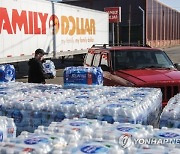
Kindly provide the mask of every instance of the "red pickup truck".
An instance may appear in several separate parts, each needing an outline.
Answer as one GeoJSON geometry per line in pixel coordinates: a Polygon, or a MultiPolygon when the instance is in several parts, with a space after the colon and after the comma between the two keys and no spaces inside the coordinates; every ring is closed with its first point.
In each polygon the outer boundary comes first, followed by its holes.
{"type": "Polygon", "coordinates": [[[180,72],[178,66],[172,63],[172,62],[165,52],[160,49],[153,48],[149,47],[127,46],[117,46],[97,45],[93,45],[89,50],[86,56],[84,63],[85,66],[98,66],[102,68],[103,72],[104,81],[104,85],[109,86],[121,86],[144,87],[150,87],[161,88],[163,95],[163,108],[167,104],[168,100],[175,95],[180,92],[180,72]]]}

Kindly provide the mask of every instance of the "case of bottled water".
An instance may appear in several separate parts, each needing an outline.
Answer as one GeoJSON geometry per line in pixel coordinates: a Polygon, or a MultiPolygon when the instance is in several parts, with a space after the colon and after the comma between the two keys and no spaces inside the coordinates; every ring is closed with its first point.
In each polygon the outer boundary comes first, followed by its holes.
{"type": "Polygon", "coordinates": [[[22,144],[18,144],[9,142],[3,142],[1,143],[0,144],[0,153],[3,154],[22,154],[20,153],[27,154],[33,153],[36,154],[43,154],[47,153],[44,149],[39,147],[37,148],[38,147],[33,147],[33,148],[27,145],[22,144]]]}
{"type": "Polygon", "coordinates": [[[67,87],[74,87],[78,88],[84,86],[101,85],[103,85],[103,73],[101,68],[99,67],[86,67],[80,66],[76,67],[72,66],[73,67],[66,67],[64,70],[64,86],[67,87]]]}
{"type": "Polygon", "coordinates": [[[0,100],[0,114],[7,117],[14,118],[15,123],[17,126],[17,134],[24,130],[32,132],[35,129],[40,125],[44,124],[45,125],[49,125],[52,121],[61,120],[56,116],[58,115],[59,117],[59,113],[56,109],[59,102],[60,101],[68,96],[72,93],[72,89],[65,89],[67,90],[62,89],[62,86],[54,85],[49,85],[29,84],[13,82],[11,83],[6,83],[0,84],[0,96],[3,96],[0,100]]]}
{"type": "Polygon", "coordinates": [[[67,143],[64,138],[58,135],[50,133],[49,134],[29,133],[24,133],[24,134],[19,136],[15,139],[10,140],[10,142],[16,144],[17,146],[22,145],[25,147],[28,147],[42,152],[40,153],[49,153],[56,147],[61,148],[65,147],[67,143]]]}
{"type": "Polygon", "coordinates": [[[159,139],[160,139],[165,142],[163,142],[164,144],[162,145],[169,147],[176,148],[180,148],[180,129],[175,128],[171,128],[163,127],[160,129],[154,129],[154,133],[153,134],[154,138],[159,139]]]}
{"type": "Polygon", "coordinates": [[[97,104],[90,109],[88,114],[88,118],[93,117],[102,120],[108,121],[109,123],[118,122],[132,123],[137,124],[137,123],[144,124],[149,124],[157,127],[161,110],[162,96],[160,89],[146,88],[130,88],[115,87],[111,88],[108,88],[101,93],[101,95],[106,96],[106,101],[103,102],[105,103],[97,104]]]}
{"type": "Polygon", "coordinates": [[[110,141],[118,144],[120,142],[120,138],[124,135],[130,136],[132,140],[133,139],[147,138],[152,136],[152,133],[148,130],[153,129],[153,127],[149,128],[140,124],[123,123],[115,122],[113,125],[108,123],[106,123],[102,124],[102,127],[99,127],[94,134],[94,138],[99,138],[100,135],[96,133],[102,132],[100,133],[102,134],[101,138],[104,140],[110,141]]]}
{"type": "Polygon", "coordinates": [[[168,103],[163,110],[163,111],[160,118],[160,127],[167,127],[172,128],[172,127],[176,128],[180,128],[180,93],[176,95],[169,100],[168,103]]]}
{"type": "Polygon", "coordinates": [[[124,154],[124,153],[123,149],[120,149],[120,147],[114,143],[109,142],[105,141],[91,140],[89,141],[81,141],[78,145],[76,144],[71,144],[71,146],[66,146],[68,147],[62,150],[63,151],[58,150],[58,149],[53,151],[52,153],[54,154],[63,153],[80,154],[88,153],[91,154],[101,153],[104,154],[124,154]]]}
{"type": "Polygon", "coordinates": [[[4,64],[6,65],[0,65],[0,82],[6,82],[15,81],[15,70],[14,66],[9,64],[4,64]]]}
{"type": "Polygon", "coordinates": [[[43,64],[43,68],[45,73],[48,74],[49,74],[55,77],[56,75],[56,71],[54,63],[50,60],[46,60],[43,64]]]}
{"type": "MultiPolygon", "coordinates": [[[[61,122],[52,122],[48,128],[48,130],[52,130],[55,133],[62,133],[63,130],[63,134],[76,134],[80,139],[85,138],[92,138],[94,131],[95,130],[100,127],[101,127],[101,125],[100,121],[83,118],[82,119],[74,118],[72,119],[65,119],[61,122]]],[[[41,127],[40,128],[41,130],[41,127]]]]}

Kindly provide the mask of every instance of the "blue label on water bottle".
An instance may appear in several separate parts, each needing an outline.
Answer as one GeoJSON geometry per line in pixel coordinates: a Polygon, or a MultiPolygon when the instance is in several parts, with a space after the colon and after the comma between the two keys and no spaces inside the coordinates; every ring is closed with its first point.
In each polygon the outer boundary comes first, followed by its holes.
{"type": "Polygon", "coordinates": [[[106,94],[105,92],[105,96],[107,93],[107,95],[114,96],[119,93],[117,92],[107,92],[106,94]]]}
{"type": "Polygon", "coordinates": [[[65,102],[61,102],[61,104],[66,105],[74,105],[76,103],[72,101],[63,101],[65,102]]]}
{"type": "Polygon", "coordinates": [[[37,144],[41,142],[42,143],[47,143],[50,141],[46,138],[42,137],[34,137],[24,140],[24,143],[30,145],[32,145],[37,144]]]}
{"type": "Polygon", "coordinates": [[[69,83],[82,84],[87,84],[87,73],[83,72],[79,73],[81,72],[76,73],[78,72],[74,72],[70,74],[66,74],[65,77],[65,83],[69,83]]]}
{"type": "Polygon", "coordinates": [[[81,93],[88,93],[90,91],[88,90],[80,90],[81,93]]]}
{"type": "Polygon", "coordinates": [[[165,138],[171,138],[180,137],[180,135],[175,133],[169,132],[165,132],[163,133],[159,133],[158,135],[165,138]]]}
{"type": "Polygon", "coordinates": [[[3,95],[7,95],[7,92],[0,91],[0,94],[3,95]]]}
{"type": "Polygon", "coordinates": [[[121,98],[117,100],[121,101],[125,103],[130,102],[134,102],[134,100],[127,98],[121,98]]]}
{"type": "Polygon", "coordinates": [[[108,152],[108,148],[103,146],[91,145],[86,145],[88,146],[84,146],[81,148],[81,152],[90,154],[99,153],[104,153],[108,152]]]}
{"type": "Polygon", "coordinates": [[[136,97],[142,97],[140,98],[145,97],[147,96],[143,93],[136,93],[132,95],[136,97]]]}
{"type": "Polygon", "coordinates": [[[90,97],[88,96],[76,96],[76,98],[81,99],[88,99],[90,97]]]}
{"type": "Polygon", "coordinates": [[[89,123],[78,121],[74,122],[71,122],[70,125],[73,126],[87,126],[88,124],[89,123]]]}
{"type": "Polygon", "coordinates": [[[107,107],[112,108],[119,108],[123,106],[120,104],[110,104],[108,105],[107,106],[107,107]]]}
{"type": "Polygon", "coordinates": [[[0,142],[4,141],[3,140],[3,131],[0,131],[0,142]]]}
{"type": "Polygon", "coordinates": [[[127,132],[136,132],[138,130],[136,128],[128,127],[124,127],[118,126],[117,129],[118,131],[127,132]]]}
{"type": "Polygon", "coordinates": [[[12,113],[11,116],[14,120],[15,123],[20,123],[22,121],[23,117],[22,112],[21,114],[20,110],[15,109],[12,113]]]}

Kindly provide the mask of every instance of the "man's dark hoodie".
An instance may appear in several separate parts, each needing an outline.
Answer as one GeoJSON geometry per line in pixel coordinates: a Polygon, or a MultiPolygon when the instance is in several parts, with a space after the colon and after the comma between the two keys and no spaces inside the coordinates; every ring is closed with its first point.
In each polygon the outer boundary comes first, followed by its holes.
{"type": "Polygon", "coordinates": [[[28,78],[28,82],[31,83],[45,83],[45,74],[43,70],[42,62],[39,60],[35,58],[31,58],[33,59],[30,59],[28,63],[29,67],[28,78]]]}

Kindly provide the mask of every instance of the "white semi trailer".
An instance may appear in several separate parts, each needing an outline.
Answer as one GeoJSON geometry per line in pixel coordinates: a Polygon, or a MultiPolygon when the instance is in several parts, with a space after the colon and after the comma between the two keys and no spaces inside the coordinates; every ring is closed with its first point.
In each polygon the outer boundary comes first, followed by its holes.
{"type": "Polygon", "coordinates": [[[32,57],[33,57],[34,52],[37,48],[41,48],[50,54],[46,57],[57,57],[70,55],[74,55],[86,53],[88,48],[89,48],[94,44],[107,44],[109,41],[109,27],[108,14],[104,12],[64,4],[43,0],[0,0],[0,63],[5,63],[25,61],[32,57]]]}

